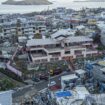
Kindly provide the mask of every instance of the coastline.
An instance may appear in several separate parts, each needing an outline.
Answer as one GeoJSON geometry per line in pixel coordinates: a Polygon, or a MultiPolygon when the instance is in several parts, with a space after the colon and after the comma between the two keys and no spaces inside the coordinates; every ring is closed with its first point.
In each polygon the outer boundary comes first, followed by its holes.
{"type": "Polygon", "coordinates": [[[0,14],[4,14],[8,13],[6,14],[18,13],[22,14],[25,13],[36,12],[40,12],[46,10],[46,12],[49,8],[49,10],[54,9],[58,7],[64,7],[68,9],[80,10],[81,9],[84,7],[85,9],[85,7],[90,8],[101,8],[99,7],[105,8],[105,2],[69,2],[65,3],[61,2],[62,3],[53,2],[53,4],[47,5],[4,5],[0,4],[0,14]]]}
{"type": "Polygon", "coordinates": [[[37,1],[30,1],[32,2],[28,1],[23,1],[25,0],[21,1],[11,1],[7,0],[7,1],[0,3],[3,5],[49,5],[53,4],[53,3],[46,0],[42,0],[41,2],[41,0],[37,1]]]}
{"type": "Polygon", "coordinates": [[[93,2],[105,2],[105,1],[72,1],[75,2],[81,2],[79,3],[84,2],[88,2],[86,3],[93,2]]]}

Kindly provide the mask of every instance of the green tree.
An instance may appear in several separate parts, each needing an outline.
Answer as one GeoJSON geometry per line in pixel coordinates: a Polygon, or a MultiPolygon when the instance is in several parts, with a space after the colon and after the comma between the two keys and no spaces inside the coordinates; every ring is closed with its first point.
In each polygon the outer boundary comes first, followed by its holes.
{"type": "Polygon", "coordinates": [[[35,39],[41,39],[42,37],[43,36],[39,33],[36,33],[34,36],[35,39]]]}
{"type": "Polygon", "coordinates": [[[2,33],[2,27],[0,25],[0,33],[2,33]]]}
{"type": "Polygon", "coordinates": [[[6,90],[10,89],[14,87],[14,84],[12,83],[13,82],[7,79],[3,79],[0,81],[1,89],[2,90],[6,90]]]}
{"type": "Polygon", "coordinates": [[[79,30],[77,30],[75,34],[76,36],[80,36],[84,34],[79,30]]]}
{"type": "Polygon", "coordinates": [[[19,33],[19,30],[21,26],[21,20],[18,19],[16,25],[16,35],[20,34],[19,33]]]}

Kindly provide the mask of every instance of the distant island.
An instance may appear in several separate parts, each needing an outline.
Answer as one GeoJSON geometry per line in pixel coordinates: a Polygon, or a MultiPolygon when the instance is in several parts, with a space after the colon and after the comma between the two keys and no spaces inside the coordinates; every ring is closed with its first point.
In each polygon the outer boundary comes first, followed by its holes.
{"type": "Polygon", "coordinates": [[[12,5],[46,5],[53,4],[47,0],[26,0],[18,1],[12,0],[8,0],[4,2],[1,4],[12,5]]]}
{"type": "Polygon", "coordinates": [[[74,2],[105,2],[105,0],[86,0],[82,1],[78,0],[74,0],[74,2]]]}

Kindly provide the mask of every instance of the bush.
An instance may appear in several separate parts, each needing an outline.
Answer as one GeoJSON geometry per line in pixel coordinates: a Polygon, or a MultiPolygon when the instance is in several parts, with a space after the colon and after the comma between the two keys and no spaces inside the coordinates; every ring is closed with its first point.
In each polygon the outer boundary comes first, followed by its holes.
{"type": "Polygon", "coordinates": [[[0,80],[0,86],[2,91],[10,89],[15,87],[15,84],[11,81],[7,79],[2,79],[4,80],[0,80]]]}
{"type": "Polygon", "coordinates": [[[105,50],[105,46],[102,45],[98,47],[97,50],[101,51],[105,50]]]}
{"type": "Polygon", "coordinates": [[[12,72],[6,69],[4,70],[5,69],[0,69],[0,72],[8,76],[9,77],[14,79],[20,82],[22,82],[22,78],[21,78],[12,72]]]}

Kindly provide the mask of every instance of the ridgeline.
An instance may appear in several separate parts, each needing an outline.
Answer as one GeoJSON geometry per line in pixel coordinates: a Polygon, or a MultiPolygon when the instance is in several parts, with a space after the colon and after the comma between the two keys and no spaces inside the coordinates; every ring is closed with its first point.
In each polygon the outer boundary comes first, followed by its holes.
{"type": "Polygon", "coordinates": [[[48,5],[52,4],[52,3],[46,0],[26,0],[18,1],[12,0],[8,0],[4,2],[1,4],[12,5],[48,5]]]}

